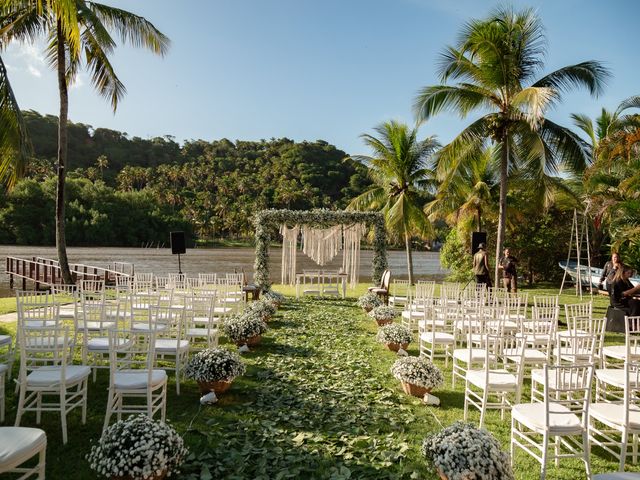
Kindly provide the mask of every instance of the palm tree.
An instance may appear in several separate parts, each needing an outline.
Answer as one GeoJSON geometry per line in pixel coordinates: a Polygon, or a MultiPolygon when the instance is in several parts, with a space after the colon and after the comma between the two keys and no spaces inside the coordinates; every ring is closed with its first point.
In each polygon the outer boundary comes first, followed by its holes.
{"type": "Polygon", "coordinates": [[[0,56],[0,184],[12,189],[16,182],[24,174],[27,158],[32,153],[31,144],[28,138],[26,126],[8,78],[6,66],[0,56]]]}
{"type": "Polygon", "coordinates": [[[373,156],[352,156],[353,160],[360,161],[368,167],[374,186],[351,201],[347,209],[362,210],[378,210],[384,212],[388,232],[404,238],[406,249],[409,281],[413,283],[413,268],[411,246],[412,235],[428,238],[432,233],[432,227],[421,206],[420,197],[424,190],[431,175],[427,167],[429,158],[440,145],[433,136],[419,142],[417,138],[417,128],[411,129],[406,124],[390,121],[375,127],[378,137],[367,134],[361,135],[365,143],[373,152],[373,156]]]}
{"type": "Polygon", "coordinates": [[[109,30],[118,34],[124,44],[128,42],[135,46],[145,47],[158,54],[165,55],[170,41],[149,22],[143,18],[126,11],[88,0],[11,0],[2,4],[3,26],[0,35],[7,40],[31,41],[41,34],[48,33],[49,41],[46,52],[50,63],[57,71],[60,100],[57,165],[56,224],[56,243],[61,272],[65,283],[71,283],[72,279],[68,264],[65,234],[65,182],[67,166],[67,151],[68,87],[74,81],[79,70],[84,63],[90,71],[92,83],[100,95],[108,99],[115,111],[126,90],[117,76],[109,59],[116,44],[109,30]]]}
{"type": "Polygon", "coordinates": [[[105,155],[101,155],[97,157],[96,161],[96,165],[100,172],[100,173],[101,180],[105,179],[103,178],[104,168],[108,168],[109,164],[108,157],[105,155]]]}
{"type": "Polygon", "coordinates": [[[440,157],[436,155],[434,166],[436,178],[440,183],[436,194],[436,198],[425,206],[425,211],[431,220],[443,217],[450,225],[459,224],[475,223],[477,230],[481,232],[483,225],[483,214],[492,209],[499,185],[499,151],[494,147],[490,146],[479,151],[474,156],[469,156],[467,162],[459,164],[456,169],[448,170],[438,161],[440,157]]]}
{"type": "Polygon", "coordinates": [[[463,118],[475,110],[488,111],[461,132],[443,151],[443,159],[451,168],[479,149],[486,138],[495,143],[500,153],[500,185],[498,231],[496,246],[497,257],[501,253],[505,235],[508,173],[515,168],[556,174],[563,167],[579,171],[586,166],[588,155],[587,147],[577,135],[544,117],[547,110],[560,99],[561,93],[572,87],[586,87],[592,95],[600,94],[609,71],[596,61],[588,61],[564,67],[533,81],[543,65],[546,42],[542,24],[532,8],[517,12],[509,7],[498,7],[487,19],[470,21],[462,28],[458,45],[447,47],[442,54],[439,71],[442,84],[424,87],[417,95],[414,106],[417,120],[424,121],[444,110],[457,111],[463,118]],[[458,80],[456,85],[446,85],[448,80],[458,80]]]}

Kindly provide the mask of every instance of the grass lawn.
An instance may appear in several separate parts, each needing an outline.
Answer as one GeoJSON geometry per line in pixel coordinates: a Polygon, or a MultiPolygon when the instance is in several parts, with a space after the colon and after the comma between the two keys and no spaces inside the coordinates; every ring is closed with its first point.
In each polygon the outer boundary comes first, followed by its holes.
{"type": "MultiPolygon", "coordinates": [[[[216,406],[200,407],[196,383],[187,380],[182,384],[182,395],[176,397],[172,374],[168,392],[168,418],[184,438],[192,453],[179,478],[275,479],[286,478],[377,478],[437,478],[434,471],[425,464],[420,452],[421,441],[427,435],[461,418],[464,396],[461,382],[451,390],[451,371],[440,364],[446,376],[445,386],[433,393],[443,401],[441,407],[427,407],[419,400],[405,395],[389,370],[396,356],[375,341],[377,325],[354,305],[354,298],[345,300],[291,300],[278,313],[259,347],[243,357],[248,365],[246,376],[238,378],[216,406]]],[[[97,382],[89,384],[89,406],[87,426],[81,426],[79,410],[68,419],[69,444],[62,446],[58,414],[44,414],[42,424],[48,435],[47,479],[83,479],[96,478],[85,459],[91,444],[99,438],[104,418],[108,373],[101,369],[97,382]]],[[[566,460],[559,467],[549,466],[548,478],[571,479],[584,478],[582,462],[566,460]]],[[[519,452],[516,457],[516,478],[538,479],[540,466],[531,458],[519,452]]],[[[508,448],[510,421],[501,421],[498,413],[490,411],[485,425],[508,448]]],[[[617,463],[597,450],[592,455],[593,473],[617,470],[617,463]]],[[[7,424],[12,424],[16,412],[12,387],[7,389],[7,424]]],[[[603,313],[608,299],[596,299],[597,314],[603,313]]],[[[35,427],[35,415],[27,415],[22,425],[35,427]]],[[[14,331],[14,324],[0,324],[0,331],[14,331]]],[[[568,295],[560,301],[575,303],[577,297],[568,295]]],[[[477,423],[480,413],[472,411],[470,420],[477,423]]],[[[417,342],[409,348],[412,355],[418,355],[417,342]]],[[[295,293],[290,288],[275,288],[289,295],[295,293]]],[[[537,289],[536,294],[554,293],[558,291],[537,289]]],[[[362,284],[356,293],[366,290],[362,284]]]]}

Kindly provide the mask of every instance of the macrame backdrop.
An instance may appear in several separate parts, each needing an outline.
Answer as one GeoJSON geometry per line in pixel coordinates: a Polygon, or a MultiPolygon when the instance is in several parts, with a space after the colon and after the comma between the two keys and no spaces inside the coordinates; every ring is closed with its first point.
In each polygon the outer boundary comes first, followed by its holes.
{"type": "Polygon", "coordinates": [[[282,257],[282,284],[285,285],[287,284],[294,285],[296,277],[296,259],[297,239],[301,228],[297,225],[292,228],[289,228],[285,225],[280,225],[280,232],[283,238],[282,257]]]}
{"type": "Polygon", "coordinates": [[[362,224],[354,224],[352,225],[344,226],[344,234],[343,272],[347,273],[348,277],[348,281],[351,288],[355,288],[359,280],[360,268],[360,245],[361,239],[366,233],[368,229],[366,225],[362,224]]]}
{"type": "Polygon", "coordinates": [[[331,261],[338,253],[342,246],[342,225],[337,225],[333,227],[325,229],[316,229],[305,225],[302,227],[303,243],[303,252],[317,264],[323,266],[331,261]]]}

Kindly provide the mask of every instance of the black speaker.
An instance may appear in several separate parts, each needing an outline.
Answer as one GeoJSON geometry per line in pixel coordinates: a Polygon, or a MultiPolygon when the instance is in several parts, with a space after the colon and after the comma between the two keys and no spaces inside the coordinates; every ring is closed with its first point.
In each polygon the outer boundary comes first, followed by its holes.
{"type": "Polygon", "coordinates": [[[176,232],[170,232],[170,239],[172,254],[186,254],[186,248],[185,235],[183,231],[178,231],[176,232]]]}
{"type": "Polygon", "coordinates": [[[476,253],[478,249],[478,245],[481,243],[484,243],[486,247],[487,239],[487,233],[485,232],[472,232],[472,254],[476,253]]]}

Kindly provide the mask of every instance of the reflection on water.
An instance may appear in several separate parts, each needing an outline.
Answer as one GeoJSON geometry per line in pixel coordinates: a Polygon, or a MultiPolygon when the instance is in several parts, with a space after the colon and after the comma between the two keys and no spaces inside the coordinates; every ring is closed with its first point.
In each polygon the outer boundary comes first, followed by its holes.
{"type": "MultiPolygon", "coordinates": [[[[159,275],[178,271],[178,257],[171,254],[171,249],[114,248],[96,247],[69,247],[68,254],[70,262],[102,267],[115,261],[133,263],[138,272],[153,272],[159,275]]],[[[181,256],[182,271],[190,276],[195,276],[199,273],[220,273],[236,271],[246,271],[248,280],[252,278],[255,255],[253,248],[220,248],[216,249],[191,249],[181,256]]],[[[415,278],[441,279],[447,272],[440,267],[439,252],[414,252],[413,257],[415,278]]],[[[25,258],[36,256],[51,258],[57,258],[55,247],[5,246],[0,246],[0,257],[13,256],[25,258]]],[[[389,265],[394,278],[407,278],[405,251],[389,251],[388,255],[389,265]]],[[[270,268],[272,280],[279,283],[281,272],[281,248],[270,248],[270,268]]],[[[373,251],[363,250],[361,254],[361,281],[370,281],[373,251]]],[[[316,264],[299,251],[297,259],[297,270],[318,268],[316,264]]],[[[0,297],[10,296],[8,275],[0,275],[0,297]]],[[[336,270],[342,266],[342,255],[339,255],[323,268],[336,270]]]]}

